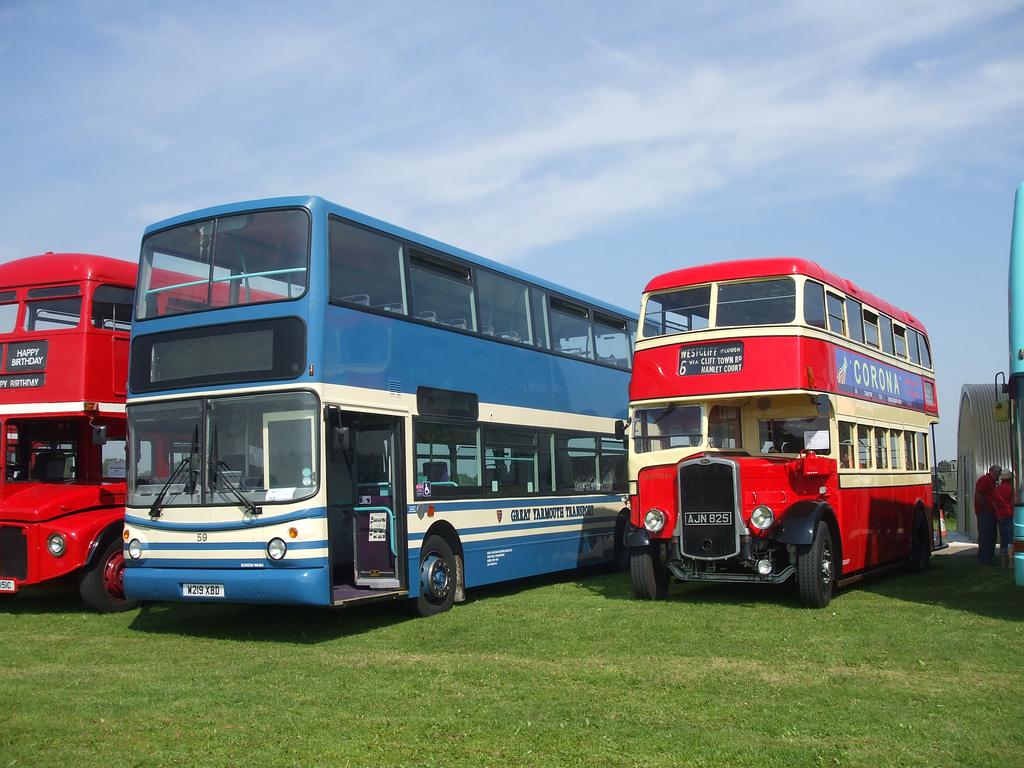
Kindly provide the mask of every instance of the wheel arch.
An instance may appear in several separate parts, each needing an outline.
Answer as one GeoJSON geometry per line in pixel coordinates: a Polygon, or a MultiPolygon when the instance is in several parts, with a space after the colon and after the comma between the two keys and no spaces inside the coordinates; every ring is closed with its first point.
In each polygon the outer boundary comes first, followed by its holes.
{"type": "Polygon", "coordinates": [[[833,548],[837,557],[837,562],[842,563],[842,539],[835,511],[829,503],[822,501],[806,500],[795,503],[787,509],[777,529],[770,534],[772,539],[786,545],[810,545],[813,541],[819,521],[825,521],[830,530],[833,548]]]}
{"type": "Polygon", "coordinates": [[[100,556],[107,544],[113,539],[122,539],[123,527],[123,520],[118,520],[107,525],[98,532],[93,538],[89,545],[86,558],[82,565],[84,567],[89,567],[93,565],[100,556]]]}

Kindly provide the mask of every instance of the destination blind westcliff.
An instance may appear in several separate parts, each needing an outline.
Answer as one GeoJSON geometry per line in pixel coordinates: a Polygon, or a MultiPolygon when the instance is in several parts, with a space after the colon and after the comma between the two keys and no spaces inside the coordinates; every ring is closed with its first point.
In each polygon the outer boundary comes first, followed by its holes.
{"type": "Polygon", "coordinates": [[[743,369],[744,348],[742,340],[726,342],[684,346],[679,349],[679,367],[678,372],[680,376],[708,374],[735,373],[739,372],[743,369]]]}

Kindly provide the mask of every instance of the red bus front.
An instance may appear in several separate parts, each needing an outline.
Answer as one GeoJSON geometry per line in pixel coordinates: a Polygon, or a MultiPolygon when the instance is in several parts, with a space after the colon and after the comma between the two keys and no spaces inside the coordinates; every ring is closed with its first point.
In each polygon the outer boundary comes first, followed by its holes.
{"type": "Polygon", "coordinates": [[[5,469],[0,481],[0,595],[11,597],[26,586],[76,580],[85,603],[102,612],[125,610],[135,605],[125,600],[121,583],[126,430],[124,400],[127,377],[127,356],[135,267],[128,262],[79,254],[46,254],[0,265],[0,432],[4,437],[5,469]]]}

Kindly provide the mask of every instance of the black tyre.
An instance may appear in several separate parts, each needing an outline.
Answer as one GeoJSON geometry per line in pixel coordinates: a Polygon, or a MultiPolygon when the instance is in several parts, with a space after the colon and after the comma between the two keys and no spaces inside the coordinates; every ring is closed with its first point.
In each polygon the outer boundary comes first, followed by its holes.
{"type": "Polygon", "coordinates": [[[624,571],[630,567],[630,548],[626,541],[626,536],[628,517],[624,514],[620,514],[617,520],[614,532],[614,552],[612,564],[613,571],[624,571]]]}
{"type": "Polygon", "coordinates": [[[419,592],[415,602],[415,613],[422,617],[427,617],[448,611],[454,603],[457,582],[456,561],[451,547],[446,539],[436,534],[426,537],[420,552],[420,567],[418,585],[419,592]]]}
{"type": "Polygon", "coordinates": [[[647,546],[630,548],[630,568],[634,592],[637,598],[643,600],[662,600],[667,597],[670,575],[661,557],[661,550],[656,544],[647,546]]]}
{"type": "Polygon", "coordinates": [[[122,543],[119,538],[113,538],[102,547],[98,557],[81,572],[79,580],[79,591],[84,602],[91,608],[101,613],[112,613],[132,610],[138,606],[138,601],[130,601],[125,598],[123,583],[124,560],[122,543]]]}
{"type": "Polygon", "coordinates": [[[798,549],[797,564],[798,585],[801,602],[805,606],[811,608],[824,608],[830,603],[835,581],[835,564],[831,533],[827,523],[820,521],[817,526],[813,542],[809,545],[803,545],[798,549]]]}
{"type": "Polygon", "coordinates": [[[911,545],[907,563],[907,571],[911,573],[920,573],[928,570],[930,562],[932,533],[923,512],[919,510],[915,513],[911,536],[911,545]]]}

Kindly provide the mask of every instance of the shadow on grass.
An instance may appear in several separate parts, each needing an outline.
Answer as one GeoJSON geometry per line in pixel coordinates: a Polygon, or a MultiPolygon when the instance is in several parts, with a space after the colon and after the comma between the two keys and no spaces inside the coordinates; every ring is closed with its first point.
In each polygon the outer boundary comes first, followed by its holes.
{"type": "MultiPolygon", "coordinates": [[[[870,575],[835,592],[832,599],[834,605],[859,592],[883,596],[888,598],[966,612],[997,619],[1024,621],[1024,590],[1015,586],[1013,571],[979,565],[971,552],[952,555],[932,556],[928,571],[918,574],[908,574],[901,568],[870,575]]],[[[754,606],[770,604],[806,611],[800,602],[794,577],[779,585],[731,583],[682,583],[673,579],[668,592],[666,603],[740,605],[754,606]]],[[[609,600],[636,600],[628,572],[612,574],[597,572],[580,578],[581,585],[596,595],[609,600]]]]}
{"type": "Polygon", "coordinates": [[[4,594],[0,599],[0,613],[13,615],[22,614],[40,615],[78,613],[91,614],[96,612],[84,604],[77,587],[69,584],[59,584],[55,586],[41,587],[37,586],[27,587],[15,594],[4,594]]]}
{"type": "Polygon", "coordinates": [[[980,566],[970,553],[947,556],[932,556],[928,571],[918,574],[902,574],[898,571],[870,580],[866,580],[858,587],[872,593],[895,599],[954,610],[1002,620],[1024,620],[1024,590],[1016,586],[1012,571],[991,566],[980,566]]]}
{"type": "Polygon", "coordinates": [[[143,603],[130,626],[131,630],[146,633],[243,641],[269,641],[304,645],[324,642],[374,631],[413,619],[398,602],[339,609],[298,606],[198,603],[143,603]]]}

